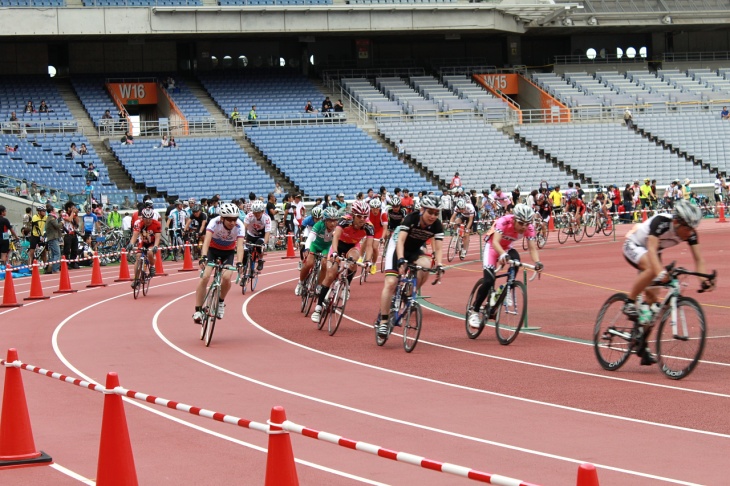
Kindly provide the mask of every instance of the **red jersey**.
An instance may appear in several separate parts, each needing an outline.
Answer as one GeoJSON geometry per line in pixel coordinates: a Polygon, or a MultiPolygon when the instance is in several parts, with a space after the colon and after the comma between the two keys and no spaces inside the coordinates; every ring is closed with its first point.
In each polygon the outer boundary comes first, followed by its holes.
{"type": "Polygon", "coordinates": [[[578,199],[570,199],[566,206],[566,210],[573,212],[577,212],[581,214],[581,215],[585,213],[586,207],[582,200],[578,199]]]}
{"type": "Polygon", "coordinates": [[[162,229],[160,221],[151,220],[149,225],[145,227],[144,220],[140,219],[133,224],[133,232],[139,232],[138,247],[148,247],[154,245],[155,241],[155,234],[160,234],[162,229]]]}
{"type": "Polygon", "coordinates": [[[339,220],[338,225],[342,230],[339,241],[345,244],[354,245],[360,242],[364,237],[373,238],[374,234],[374,228],[371,223],[367,222],[359,229],[355,229],[353,225],[353,219],[351,215],[346,215],[339,220]]]}
{"type": "Polygon", "coordinates": [[[380,210],[378,215],[376,217],[372,209],[368,220],[372,225],[374,229],[374,238],[379,239],[383,238],[384,230],[388,225],[388,216],[386,212],[380,210]]]}

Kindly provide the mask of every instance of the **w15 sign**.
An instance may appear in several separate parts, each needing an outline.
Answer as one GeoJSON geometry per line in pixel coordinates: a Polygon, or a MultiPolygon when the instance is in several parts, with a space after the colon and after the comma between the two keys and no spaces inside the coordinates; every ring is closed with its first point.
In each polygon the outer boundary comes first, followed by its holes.
{"type": "Polygon", "coordinates": [[[157,85],[154,83],[131,82],[129,83],[109,83],[109,88],[114,96],[120,99],[124,105],[149,104],[157,104],[157,85]]]}
{"type": "Polygon", "coordinates": [[[481,77],[486,85],[493,89],[508,95],[514,95],[519,93],[518,82],[518,74],[482,74],[481,77]]]}

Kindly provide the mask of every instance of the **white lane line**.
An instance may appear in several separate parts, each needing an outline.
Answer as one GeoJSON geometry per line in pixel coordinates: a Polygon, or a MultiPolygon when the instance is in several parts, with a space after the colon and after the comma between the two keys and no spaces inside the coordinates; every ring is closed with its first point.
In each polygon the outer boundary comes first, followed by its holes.
{"type": "Polygon", "coordinates": [[[51,463],[50,467],[86,485],[92,486],[96,485],[96,482],[81,475],[69,469],[62,466],[57,463],[51,463]]]}
{"type": "MultiPolygon", "coordinates": [[[[214,431],[173,416],[129,398],[123,397],[123,400],[130,404],[187,427],[257,451],[266,453],[267,449],[214,431]]],[[[118,298],[128,295],[127,293],[111,297],[87,306],[70,315],[59,324],[54,331],[52,338],[52,345],[55,353],[64,365],[79,377],[91,383],[100,384],[71,364],[60,349],[58,342],[58,337],[62,328],[76,316],[92,308],[118,298]]],[[[308,461],[294,458],[296,462],[305,466],[374,486],[388,486],[387,483],[383,483],[364,478],[308,461]]],[[[171,304],[196,293],[193,291],[178,297],[167,303],[157,311],[152,319],[156,330],[158,315],[171,304]]],[[[171,285],[191,280],[196,280],[200,277],[157,285],[156,287],[171,285]]],[[[265,275],[292,271],[288,269],[277,272],[270,272],[265,275]]]]}
{"type": "MultiPolygon", "coordinates": [[[[246,376],[205,360],[186,351],[174,344],[160,331],[156,320],[153,328],[162,341],[181,354],[193,360],[234,377],[280,392],[374,418],[466,440],[575,464],[583,464],[585,460],[571,458],[471,436],[387,416],[323,399],[284,388],[246,376]]],[[[251,324],[260,330],[282,341],[309,351],[350,363],[388,373],[460,389],[552,407],[576,412],[680,430],[728,438],[726,435],[649,422],[583,410],[482,390],[440,381],[383,368],[337,356],[308,347],[281,337],[267,330],[251,319],[247,311],[248,303],[255,297],[272,288],[296,280],[290,279],[267,287],[248,297],[244,303],[242,310],[245,317],[251,324]]],[[[636,476],[659,480],[670,483],[691,486],[697,486],[694,483],[606,465],[594,463],[596,467],[636,476]]]]}

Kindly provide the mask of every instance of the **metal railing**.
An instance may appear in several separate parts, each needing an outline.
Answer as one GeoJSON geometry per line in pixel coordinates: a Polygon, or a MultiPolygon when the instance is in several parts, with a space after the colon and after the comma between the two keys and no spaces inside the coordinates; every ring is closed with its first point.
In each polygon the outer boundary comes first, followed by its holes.
{"type": "Polygon", "coordinates": [[[336,124],[347,122],[347,112],[341,112],[318,113],[314,114],[300,112],[302,113],[276,114],[258,114],[256,121],[250,121],[246,119],[240,119],[236,125],[235,129],[237,132],[248,128],[262,125],[269,126],[317,125],[336,124]]]}
{"type": "Polygon", "coordinates": [[[585,54],[578,54],[574,55],[557,55],[553,57],[553,64],[611,64],[615,63],[622,64],[631,64],[646,63],[650,60],[637,54],[635,57],[631,58],[626,55],[618,57],[614,54],[608,54],[603,57],[597,56],[593,59],[588,58],[585,54]]]}
{"type": "Polygon", "coordinates": [[[20,179],[10,175],[0,174],[0,192],[10,195],[28,200],[28,204],[37,203],[45,203],[50,202],[54,207],[59,208],[67,201],[71,201],[77,204],[83,204],[86,200],[86,196],[82,193],[73,193],[45,185],[36,183],[32,181],[28,182],[27,179],[20,179]],[[45,190],[47,199],[43,202],[40,198],[40,190],[45,190]],[[22,189],[24,183],[26,188],[22,189]],[[23,194],[24,189],[27,193],[23,194]]]}
{"type": "Polygon", "coordinates": [[[718,51],[714,52],[695,52],[673,53],[664,53],[662,59],[663,62],[690,62],[701,61],[730,60],[730,51],[718,51]]]}
{"type": "Polygon", "coordinates": [[[24,136],[28,134],[63,133],[79,133],[83,134],[83,130],[80,129],[76,120],[50,120],[42,121],[20,120],[12,122],[0,122],[0,131],[5,134],[10,134],[24,136]]]}

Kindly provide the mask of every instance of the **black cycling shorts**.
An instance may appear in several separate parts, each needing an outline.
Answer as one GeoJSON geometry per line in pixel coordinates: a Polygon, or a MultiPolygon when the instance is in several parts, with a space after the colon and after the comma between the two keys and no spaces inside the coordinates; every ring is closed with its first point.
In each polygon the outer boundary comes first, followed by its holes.
{"type": "Polygon", "coordinates": [[[213,248],[209,248],[207,257],[209,262],[215,263],[217,259],[221,259],[222,263],[225,265],[233,265],[234,259],[236,254],[236,250],[221,250],[213,248]]]}

